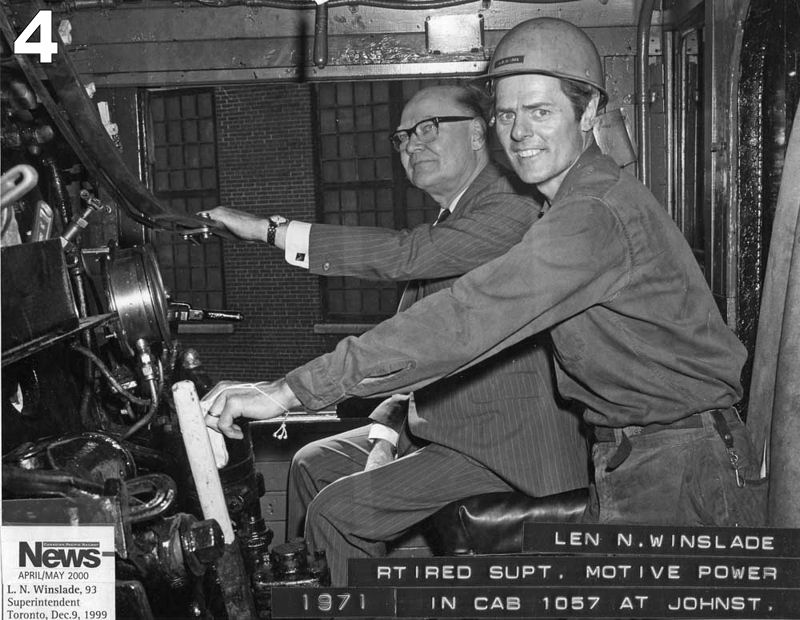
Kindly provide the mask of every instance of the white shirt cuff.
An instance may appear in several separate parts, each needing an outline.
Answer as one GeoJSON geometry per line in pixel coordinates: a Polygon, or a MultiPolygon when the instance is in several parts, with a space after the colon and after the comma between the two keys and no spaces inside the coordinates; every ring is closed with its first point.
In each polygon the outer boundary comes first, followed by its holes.
{"type": "Polygon", "coordinates": [[[311,224],[306,222],[296,221],[290,221],[287,227],[285,243],[285,259],[289,264],[307,269],[309,268],[308,250],[309,248],[311,224]]]}
{"type": "Polygon", "coordinates": [[[392,445],[396,447],[398,442],[399,434],[388,426],[378,423],[371,423],[368,438],[370,440],[383,439],[389,441],[392,445]]]}

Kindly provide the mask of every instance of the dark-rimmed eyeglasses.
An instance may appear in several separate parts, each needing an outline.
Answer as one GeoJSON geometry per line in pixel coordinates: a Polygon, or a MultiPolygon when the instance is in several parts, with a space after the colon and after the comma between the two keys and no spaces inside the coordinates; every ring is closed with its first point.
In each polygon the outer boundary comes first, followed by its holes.
{"type": "Polygon", "coordinates": [[[472,120],[476,117],[462,116],[440,116],[421,120],[409,129],[400,129],[390,134],[389,139],[392,145],[396,151],[400,152],[404,149],[412,134],[416,135],[419,141],[423,143],[430,143],[438,137],[439,131],[439,125],[443,123],[472,120]]]}

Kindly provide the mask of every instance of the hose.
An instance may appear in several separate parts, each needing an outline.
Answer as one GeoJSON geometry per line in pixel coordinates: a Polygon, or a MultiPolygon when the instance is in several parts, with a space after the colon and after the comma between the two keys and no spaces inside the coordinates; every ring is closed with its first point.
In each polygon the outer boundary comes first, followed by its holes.
{"type": "Polygon", "coordinates": [[[5,493],[30,494],[52,494],[65,495],[74,489],[77,489],[98,495],[103,493],[104,489],[103,485],[69,474],[57,471],[41,470],[29,470],[5,464],[2,468],[2,485],[5,493]]]}
{"type": "Polygon", "coordinates": [[[122,438],[127,439],[144,427],[149,424],[159,407],[159,390],[156,386],[154,381],[148,382],[151,392],[150,408],[149,406],[147,413],[134,424],[123,434],[122,438]]]}
{"type": "Polygon", "coordinates": [[[72,349],[88,358],[93,362],[116,391],[124,398],[134,404],[142,406],[151,404],[152,400],[140,398],[132,394],[120,384],[100,358],[90,350],[74,342],[71,347],[72,349]]]}

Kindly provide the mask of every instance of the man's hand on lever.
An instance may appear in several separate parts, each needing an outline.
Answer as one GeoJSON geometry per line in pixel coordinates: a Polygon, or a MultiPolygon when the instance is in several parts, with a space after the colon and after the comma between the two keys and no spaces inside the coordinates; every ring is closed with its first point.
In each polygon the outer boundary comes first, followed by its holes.
{"type": "MultiPolygon", "coordinates": [[[[209,218],[223,225],[232,233],[241,239],[247,241],[255,241],[268,242],[270,223],[268,218],[256,216],[243,211],[221,206],[209,210],[200,212],[197,214],[209,218]]],[[[275,227],[274,238],[272,244],[281,249],[285,247],[286,226],[284,219],[284,224],[275,227]]]]}
{"type": "Polygon", "coordinates": [[[206,413],[205,418],[206,425],[233,439],[243,439],[242,429],[233,421],[241,417],[253,420],[266,420],[280,416],[301,404],[284,379],[273,382],[248,383],[229,381],[222,381],[212,388],[201,400],[201,409],[206,413]]]}

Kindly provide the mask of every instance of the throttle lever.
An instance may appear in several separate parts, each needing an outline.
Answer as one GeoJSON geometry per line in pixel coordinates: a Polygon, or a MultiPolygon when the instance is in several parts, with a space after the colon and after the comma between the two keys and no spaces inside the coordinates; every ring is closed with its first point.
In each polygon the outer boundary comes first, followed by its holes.
{"type": "Polygon", "coordinates": [[[189,304],[184,302],[169,302],[168,307],[168,321],[186,322],[201,321],[207,320],[210,321],[225,321],[238,322],[244,320],[243,313],[224,310],[217,310],[194,308],[189,304]]]}

